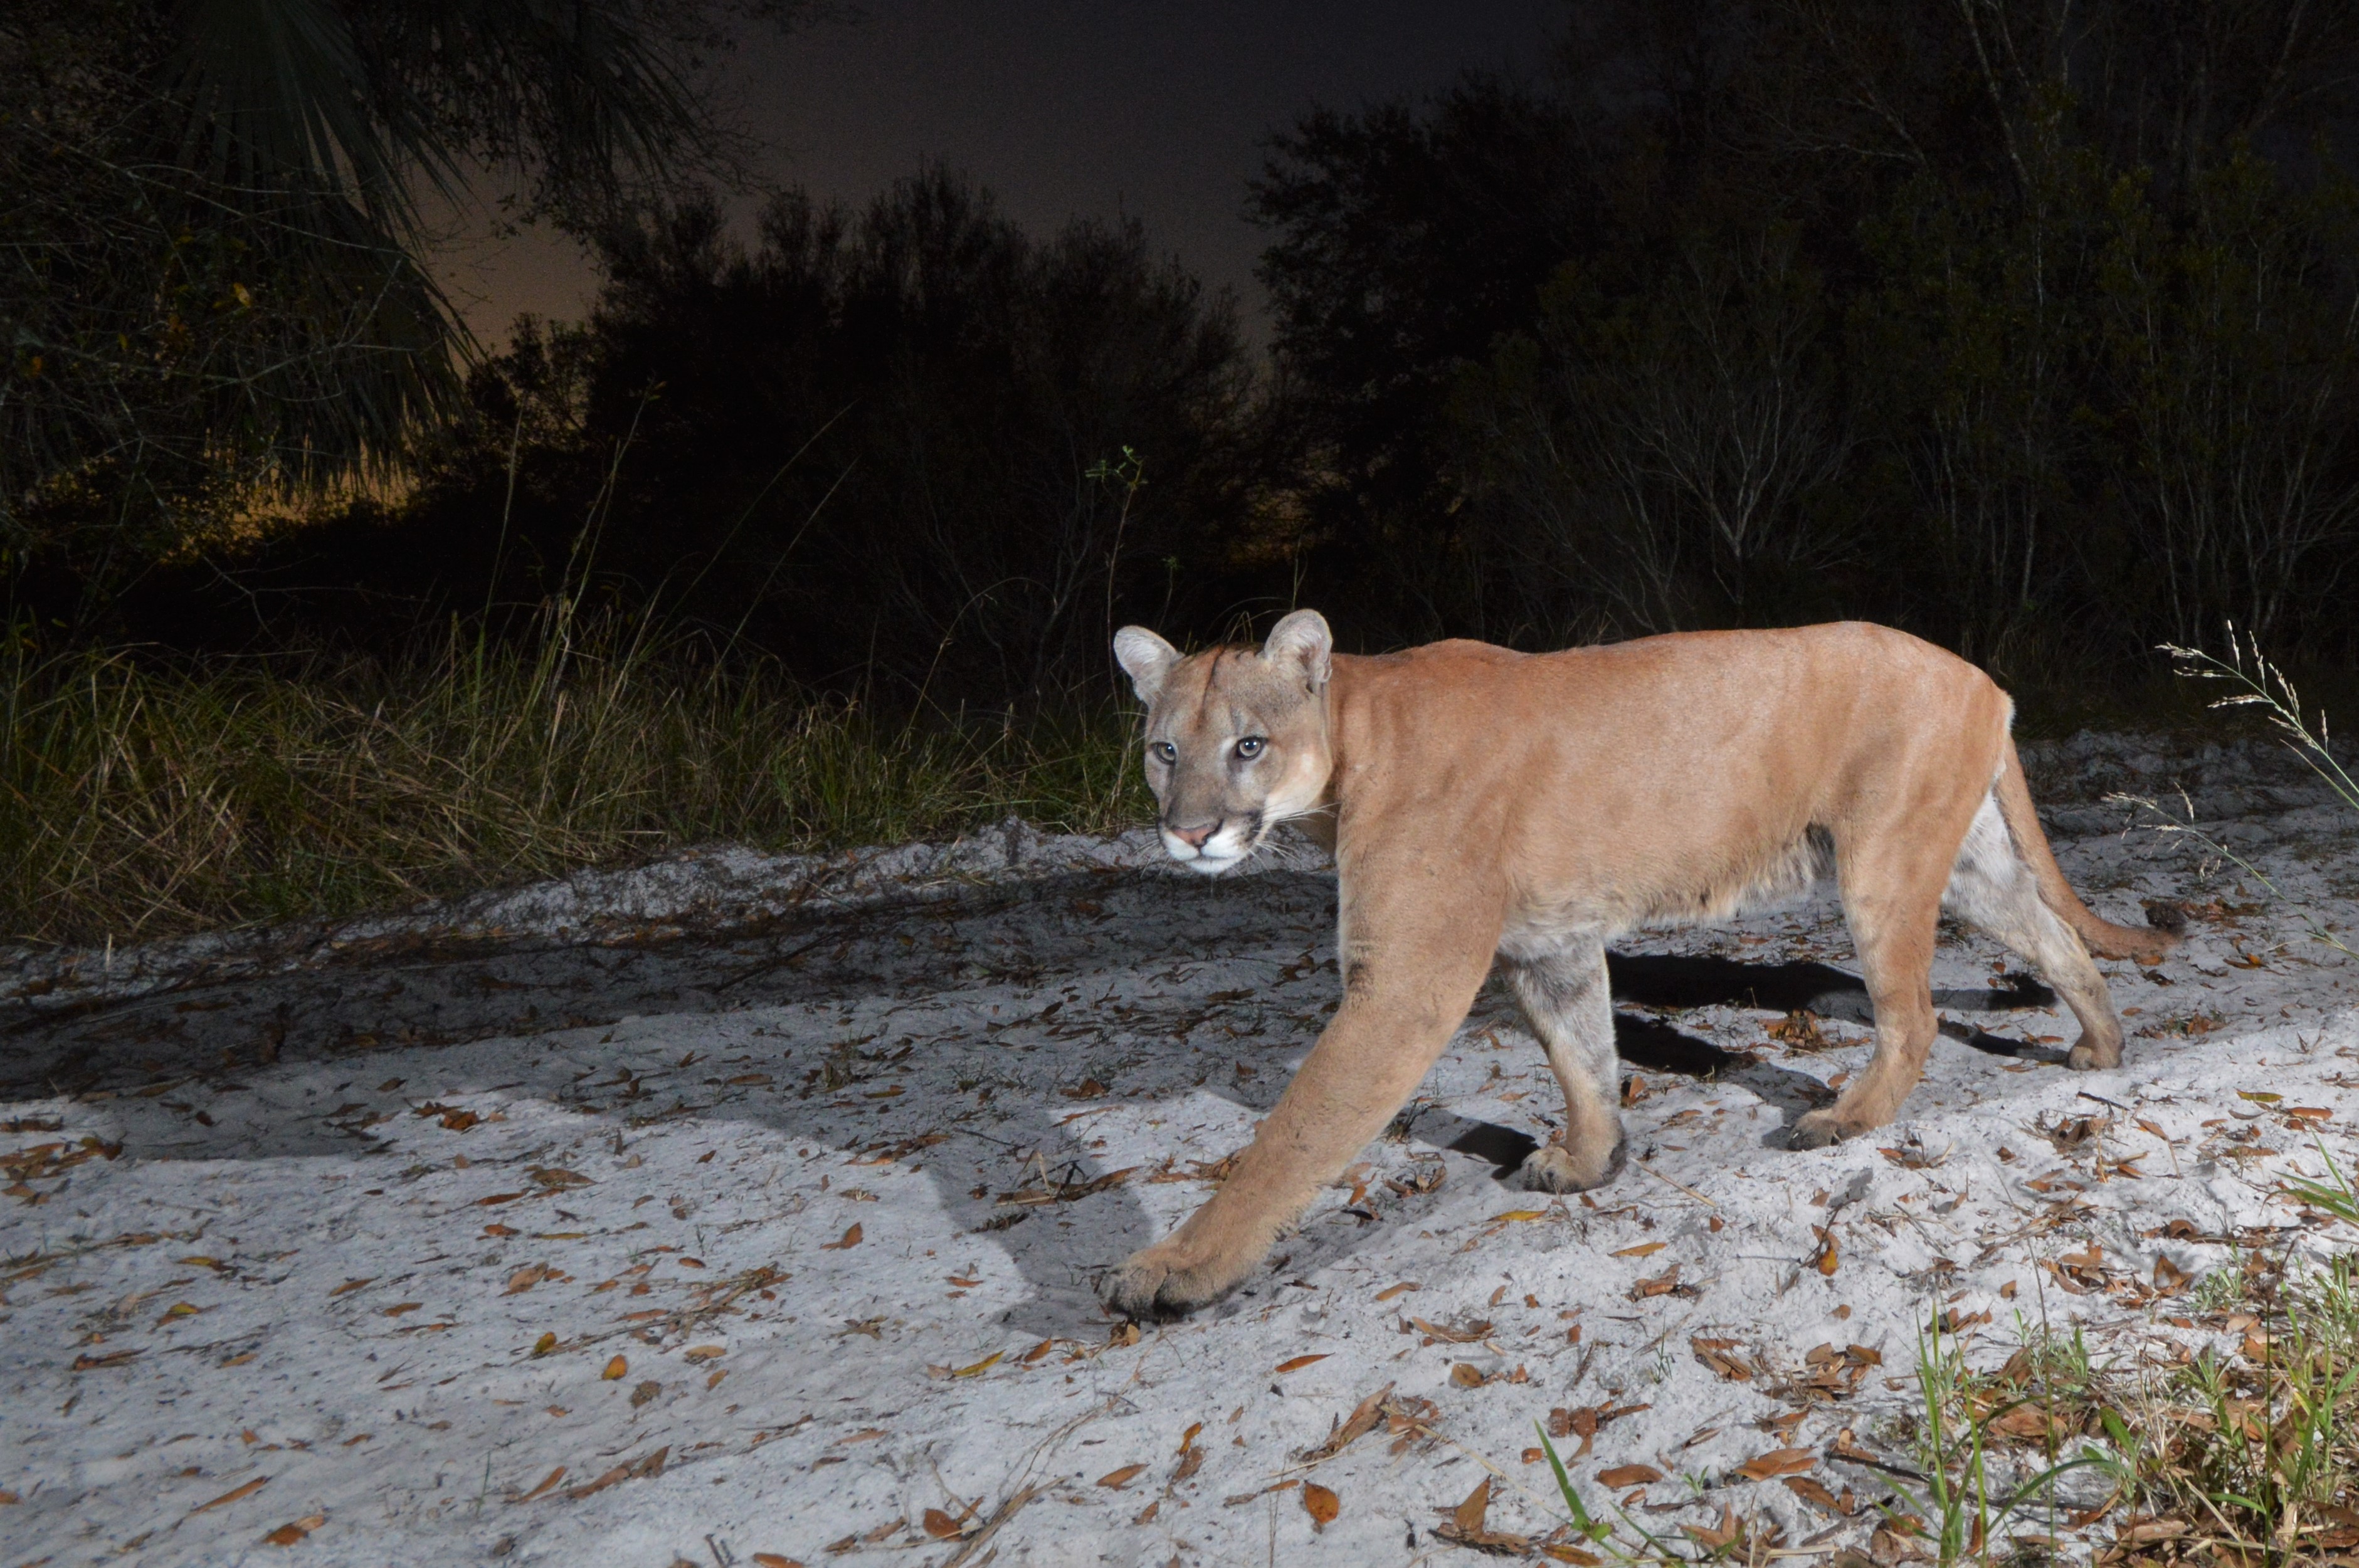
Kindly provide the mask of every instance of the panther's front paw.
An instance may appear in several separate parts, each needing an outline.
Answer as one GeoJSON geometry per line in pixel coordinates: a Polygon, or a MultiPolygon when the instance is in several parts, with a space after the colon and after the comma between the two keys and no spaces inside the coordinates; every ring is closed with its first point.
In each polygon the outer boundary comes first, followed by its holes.
{"type": "Polygon", "coordinates": [[[1544,1143],[1525,1159],[1518,1172],[1521,1184],[1529,1190],[1562,1195],[1594,1189],[1611,1181],[1623,1168],[1626,1156],[1626,1139],[1617,1139],[1610,1152],[1601,1158],[1593,1152],[1577,1152],[1558,1142],[1544,1143]]]}
{"type": "Polygon", "coordinates": [[[1827,1147],[1866,1130],[1850,1124],[1832,1108],[1812,1110],[1798,1119],[1789,1134],[1788,1146],[1796,1150],[1812,1150],[1827,1147]]]}
{"type": "Polygon", "coordinates": [[[1169,1239],[1139,1250],[1109,1273],[1101,1285],[1100,1296],[1107,1306],[1134,1319],[1166,1320],[1179,1318],[1225,1295],[1251,1271],[1252,1259],[1240,1265],[1222,1260],[1191,1259],[1169,1239]]]}
{"type": "Polygon", "coordinates": [[[2121,1051],[2117,1043],[2109,1050],[2083,1036],[2067,1053],[2066,1064],[2070,1069],[2082,1071],[2108,1069],[2119,1066],[2121,1063],[2121,1051]]]}

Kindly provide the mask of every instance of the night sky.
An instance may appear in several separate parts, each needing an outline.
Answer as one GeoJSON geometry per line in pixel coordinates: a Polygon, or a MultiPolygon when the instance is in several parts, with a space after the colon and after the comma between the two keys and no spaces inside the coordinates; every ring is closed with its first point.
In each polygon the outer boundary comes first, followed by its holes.
{"type": "MultiPolygon", "coordinates": [[[[766,180],[856,203],[932,158],[963,170],[995,191],[1008,215],[1038,232],[1077,215],[1128,213],[1143,220],[1156,246],[1177,254],[1211,284],[1234,287],[1254,323],[1262,303],[1251,269],[1265,237],[1241,217],[1245,183],[1261,167],[1260,139],[1314,104],[1343,107],[1440,86],[1470,65],[1539,71],[1565,0],[1201,0],[1186,5],[1138,0],[870,0],[861,19],[791,35],[750,37],[723,70],[734,121],[767,148],[759,171],[766,180]]],[[[495,341],[520,310],[570,318],[583,312],[595,284],[592,271],[565,242],[537,234],[495,241],[479,222],[463,227],[448,251],[444,278],[478,334],[495,341]]]]}

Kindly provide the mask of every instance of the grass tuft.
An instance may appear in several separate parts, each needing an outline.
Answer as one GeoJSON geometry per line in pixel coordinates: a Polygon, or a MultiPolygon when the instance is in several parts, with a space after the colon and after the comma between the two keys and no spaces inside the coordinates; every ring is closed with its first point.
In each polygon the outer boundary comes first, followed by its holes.
{"type": "Polygon", "coordinates": [[[733,840],[779,851],[941,837],[1017,814],[1048,830],[1106,831],[1145,821],[1149,811],[1125,719],[1112,710],[898,723],[798,688],[771,664],[659,645],[625,625],[559,618],[522,646],[487,645],[457,634],[435,652],[389,665],[321,656],[158,665],[119,651],[50,657],[0,654],[0,938],[36,943],[127,943],[223,925],[353,913],[647,858],[692,844],[733,840]]]}

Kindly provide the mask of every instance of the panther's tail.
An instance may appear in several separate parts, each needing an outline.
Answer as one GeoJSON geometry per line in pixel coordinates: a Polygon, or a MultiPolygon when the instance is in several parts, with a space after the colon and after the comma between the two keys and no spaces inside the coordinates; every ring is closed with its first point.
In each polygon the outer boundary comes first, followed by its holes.
{"type": "Polygon", "coordinates": [[[2069,884],[2055,860],[2030,798],[2017,749],[2010,734],[2006,739],[2000,769],[1994,788],[2002,814],[2019,854],[2035,877],[2041,901],[2071,928],[2094,956],[2110,958],[2158,958],[2180,944],[2185,916],[2172,905],[2149,905],[2150,925],[2141,929],[2110,923],[2090,911],[2069,884]]]}

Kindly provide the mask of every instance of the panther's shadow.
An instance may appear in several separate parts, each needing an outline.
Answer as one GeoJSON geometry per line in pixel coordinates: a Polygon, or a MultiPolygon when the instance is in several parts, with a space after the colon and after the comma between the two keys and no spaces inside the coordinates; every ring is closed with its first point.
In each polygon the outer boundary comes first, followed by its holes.
{"type": "MultiPolygon", "coordinates": [[[[1610,954],[1607,964],[1614,1000],[1645,1008],[1671,1009],[1734,1005],[1785,1012],[1806,1011],[1826,1019],[1871,1027],[1874,1012],[1861,978],[1818,961],[1752,963],[1720,957],[1610,954]]],[[[1616,1046],[1624,1065],[1648,1071],[1742,1083],[1784,1113],[1764,1142],[1781,1146],[1792,1120],[1830,1098],[1820,1079],[1686,1033],[1660,1016],[1616,1011],[1616,1046]]],[[[1511,1180],[1538,1142],[1524,1131],[1433,1108],[1420,1108],[1411,1114],[1417,1141],[1486,1160],[1502,1182],[1511,1180]]],[[[1935,1008],[1972,1013],[2053,1007],[2055,993],[2027,976],[2010,974],[2002,988],[1935,990],[1935,1008]]],[[[1944,1019],[1941,1033],[1990,1054],[2061,1064],[2063,1051],[1991,1033],[1973,1024],[1944,1019]]]]}

